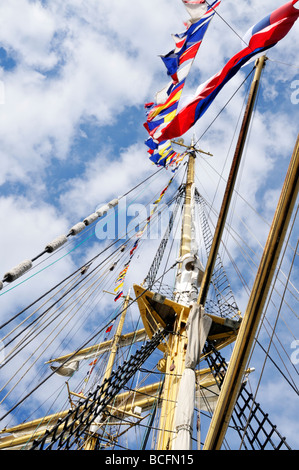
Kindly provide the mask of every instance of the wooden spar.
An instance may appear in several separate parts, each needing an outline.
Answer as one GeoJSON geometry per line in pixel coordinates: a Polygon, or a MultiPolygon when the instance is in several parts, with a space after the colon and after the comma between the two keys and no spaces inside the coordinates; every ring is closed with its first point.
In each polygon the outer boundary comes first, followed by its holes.
{"type": "MultiPolygon", "coordinates": [[[[70,361],[80,361],[86,359],[94,358],[98,357],[108,351],[111,351],[111,349],[114,339],[111,339],[94,345],[72,353],[47,361],[46,364],[50,364],[56,362],[65,364],[70,358],[70,361]]],[[[147,338],[146,334],[145,329],[141,329],[122,335],[119,341],[119,347],[126,346],[136,342],[142,341],[147,338]]]]}
{"type": "Polygon", "coordinates": [[[118,346],[121,336],[124,323],[130,298],[129,292],[124,301],[124,306],[116,332],[114,337],[111,351],[109,359],[107,364],[105,373],[102,380],[103,382],[108,379],[110,378],[113,368],[114,363],[118,348],[118,346]]]}
{"type": "MultiPolygon", "coordinates": [[[[8,428],[4,428],[0,433],[0,450],[14,449],[23,447],[27,448],[28,444],[34,440],[44,435],[46,431],[50,429],[56,425],[58,420],[63,418],[69,413],[69,409],[61,412],[43,417],[8,428]]],[[[162,382],[157,382],[137,388],[133,395],[129,390],[118,395],[113,403],[114,408],[109,407],[109,411],[113,412],[113,416],[121,419],[122,415],[131,411],[133,406],[141,407],[143,411],[147,411],[151,410],[154,403],[157,399],[162,382]]],[[[216,381],[209,368],[196,371],[197,380],[203,389],[203,393],[209,392],[210,387],[216,387],[216,381]]],[[[82,398],[82,395],[71,392],[72,395],[82,398]]],[[[214,394],[211,398],[205,398],[205,400],[214,400],[214,394]]],[[[247,370],[246,373],[251,374],[252,370],[247,370]]]]}
{"type": "Polygon", "coordinates": [[[254,77],[251,86],[249,95],[237,144],[223,200],[210,252],[203,278],[197,303],[204,306],[207,296],[220,244],[227,217],[228,212],[234,189],[247,136],[252,114],[254,107],[258,90],[261,74],[267,58],[263,56],[256,61],[256,68],[254,77]]]}
{"type": "Polygon", "coordinates": [[[190,253],[191,249],[191,227],[192,223],[191,206],[192,190],[192,186],[194,183],[195,161],[195,152],[191,150],[189,154],[188,170],[186,183],[185,194],[184,214],[182,226],[182,230],[180,252],[180,257],[190,253]]]}
{"type": "Polygon", "coordinates": [[[276,267],[277,262],[283,245],[285,236],[298,193],[299,187],[299,135],[298,133],[297,140],[277,207],[254,284],[243,320],[239,331],[219,398],[216,409],[211,421],[209,430],[205,441],[204,450],[220,450],[239,392],[244,372],[253,343],[256,332],[261,319],[264,306],[270,287],[276,267]]]}

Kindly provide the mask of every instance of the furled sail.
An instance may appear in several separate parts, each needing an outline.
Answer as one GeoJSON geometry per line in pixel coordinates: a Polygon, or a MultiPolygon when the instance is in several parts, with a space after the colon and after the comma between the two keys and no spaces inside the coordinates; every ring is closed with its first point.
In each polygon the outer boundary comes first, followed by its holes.
{"type": "Polygon", "coordinates": [[[213,320],[204,313],[204,308],[194,302],[191,309],[187,324],[188,343],[187,347],[186,356],[185,369],[182,376],[178,395],[175,422],[175,428],[176,434],[173,445],[173,450],[192,449],[192,432],[193,418],[195,403],[195,368],[200,361],[200,357],[213,320]]]}
{"type": "Polygon", "coordinates": [[[204,0],[193,2],[182,0],[192,19],[186,23],[186,29],[183,33],[174,35],[175,48],[166,55],[161,56],[171,80],[166,87],[156,94],[156,98],[155,103],[149,103],[145,105],[147,112],[147,119],[144,125],[150,136],[145,143],[149,148],[150,160],[155,164],[159,166],[169,167],[175,170],[186,154],[175,152],[169,139],[163,139],[158,144],[152,139],[152,134],[162,127],[172,122],[176,115],[179,103],[185,82],[211,20],[215,13],[215,9],[220,5],[221,1],[215,1],[210,5],[204,0]]]}

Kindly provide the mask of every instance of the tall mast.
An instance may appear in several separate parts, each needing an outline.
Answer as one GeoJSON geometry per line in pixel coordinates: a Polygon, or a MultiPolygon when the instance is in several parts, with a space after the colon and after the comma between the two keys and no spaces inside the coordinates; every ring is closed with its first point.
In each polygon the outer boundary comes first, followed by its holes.
{"type": "MultiPolygon", "coordinates": [[[[229,208],[235,185],[256,98],[262,70],[266,60],[264,56],[256,61],[256,69],[251,88],[234,157],[215,233],[210,253],[200,286],[200,292],[196,300],[202,310],[194,312],[195,316],[200,317],[200,325],[201,346],[207,336],[209,327],[208,322],[204,323],[202,313],[206,299],[229,208]]],[[[178,407],[177,403],[181,377],[185,369],[185,362],[188,339],[185,326],[188,320],[186,309],[182,309],[182,315],[177,317],[174,330],[174,334],[169,337],[165,384],[161,411],[160,426],[163,430],[159,434],[158,449],[165,450],[171,449],[175,442],[176,436],[175,417],[178,407]]],[[[182,225],[180,255],[181,255],[176,284],[176,302],[190,306],[194,298],[194,269],[197,268],[197,282],[199,278],[200,268],[195,256],[191,254],[192,230],[192,188],[194,184],[194,166],[195,152],[192,144],[190,149],[186,184],[184,214],[182,225]],[[190,273],[190,262],[192,266],[193,278],[190,273]]],[[[186,450],[191,443],[186,441],[186,446],[181,450],[186,450]]]]}
{"type": "MultiPolygon", "coordinates": [[[[200,288],[197,304],[203,308],[206,301],[211,280],[224,229],[226,222],[235,185],[247,137],[253,111],[258,91],[261,75],[266,62],[266,57],[262,56],[261,58],[257,59],[255,65],[256,67],[254,77],[252,82],[242,123],[229,175],[222,203],[209,256],[207,262],[200,288]]],[[[218,420],[215,413],[213,416],[213,429],[216,428],[220,420],[218,420]]],[[[210,444],[205,444],[204,449],[209,448],[210,444]]],[[[212,423],[210,428],[212,430],[212,423]]]]}
{"type": "Polygon", "coordinates": [[[239,169],[248,132],[259,86],[262,71],[265,65],[266,57],[263,56],[257,60],[255,74],[251,86],[242,124],[232,163],[230,172],[223,200],[219,215],[217,224],[210,252],[202,282],[198,299],[198,304],[204,305],[206,300],[217,256],[231,201],[239,169]]]}
{"type": "Polygon", "coordinates": [[[198,279],[203,272],[203,267],[198,258],[197,257],[197,245],[193,231],[194,227],[194,218],[195,167],[196,150],[194,146],[194,140],[193,138],[189,151],[189,156],[185,188],[185,192],[184,209],[182,221],[179,264],[176,276],[175,289],[176,294],[175,301],[181,304],[189,306],[192,300],[196,300],[197,296],[198,279]]]}
{"type": "Polygon", "coordinates": [[[283,245],[286,232],[298,193],[299,187],[299,134],[297,140],[277,207],[270,230],[261,261],[249,300],[248,304],[237,338],[236,342],[217,404],[210,426],[204,447],[204,450],[220,450],[240,389],[245,369],[255,336],[263,311],[275,270],[277,261],[283,245]]]}
{"type": "Polygon", "coordinates": [[[193,360],[189,361],[188,346],[188,326],[189,318],[198,315],[198,321],[203,322],[199,311],[192,311],[192,305],[196,305],[199,284],[203,273],[203,267],[197,256],[197,249],[194,245],[193,223],[195,164],[196,153],[193,142],[189,151],[189,156],[185,190],[184,208],[181,233],[180,254],[175,286],[176,317],[173,329],[173,333],[169,335],[167,346],[167,357],[160,420],[160,429],[158,439],[158,450],[178,449],[187,450],[192,449],[192,428],[196,381],[193,360]],[[181,410],[186,407],[186,398],[184,390],[188,389],[190,396],[188,403],[188,413],[182,415],[181,410]],[[185,362],[188,357],[188,364],[185,362]]]}
{"type": "Polygon", "coordinates": [[[196,159],[195,151],[192,143],[189,156],[187,175],[186,183],[185,188],[185,192],[184,215],[182,225],[181,243],[180,248],[180,258],[191,252],[191,243],[192,221],[192,187],[194,183],[195,167],[195,157],[196,159]]]}
{"type": "MultiPolygon", "coordinates": [[[[184,347],[186,340],[186,336],[182,330],[182,323],[186,324],[187,318],[184,317],[184,309],[182,309],[182,314],[177,316],[176,321],[174,325],[173,332],[169,337],[167,348],[168,353],[166,362],[165,381],[163,391],[163,398],[161,407],[160,424],[160,429],[158,439],[158,450],[170,450],[173,437],[174,417],[175,403],[176,403],[180,379],[184,369],[185,351],[184,347]]],[[[190,253],[191,247],[191,209],[192,187],[194,180],[195,152],[191,150],[189,154],[187,176],[185,190],[184,212],[183,216],[181,237],[180,254],[181,259],[190,253]]],[[[178,288],[183,274],[183,266],[181,262],[178,269],[176,286],[178,288]]],[[[176,300],[178,303],[182,295],[178,292],[176,300]]]]}
{"type": "MultiPolygon", "coordinates": [[[[124,302],[124,306],[121,315],[113,341],[110,355],[102,381],[103,383],[108,380],[112,373],[116,355],[118,350],[118,347],[122,332],[125,319],[130,298],[130,291],[126,297],[124,302]]],[[[97,433],[87,438],[85,445],[85,450],[94,450],[97,440],[97,433]]],[[[91,426],[91,434],[93,434],[93,426],[97,430],[100,423],[97,425],[91,426]]],[[[102,391],[105,392],[105,389],[102,391]]]]}

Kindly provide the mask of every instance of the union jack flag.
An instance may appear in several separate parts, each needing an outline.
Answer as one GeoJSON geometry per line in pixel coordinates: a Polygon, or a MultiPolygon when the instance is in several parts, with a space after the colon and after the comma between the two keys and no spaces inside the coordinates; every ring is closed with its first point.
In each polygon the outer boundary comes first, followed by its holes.
{"type": "Polygon", "coordinates": [[[225,85],[240,69],[244,65],[251,59],[258,54],[263,52],[276,45],[282,39],[286,36],[298,18],[299,14],[299,0],[292,0],[281,7],[277,9],[253,26],[245,36],[249,44],[232,57],[226,64],[222,70],[198,88],[196,95],[174,118],[172,121],[165,126],[161,126],[150,133],[156,143],[164,142],[166,140],[170,140],[182,135],[189,130],[206,111],[221,90],[225,85]]]}

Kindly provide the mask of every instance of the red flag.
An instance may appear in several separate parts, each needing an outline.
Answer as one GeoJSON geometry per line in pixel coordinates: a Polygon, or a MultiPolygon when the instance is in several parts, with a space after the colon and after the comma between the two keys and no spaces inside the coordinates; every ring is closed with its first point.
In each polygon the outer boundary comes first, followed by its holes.
{"type": "Polygon", "coordinates": [[[257,54],[261,53],[276,45],[281,40],[286,36],[299,16],[299,0],[292,0],[287,3],[270,14],[253,26],[245,36],[248,45],[241,50],[228,61],[222,70],[200,86],[195,97],[177,113],[175,117],[165,127],[161,126],[151,131],[150,134],[156,142],[161,142],[173,139],[186,133],[206,111],[221,90],[225,85],[240,69],[244,65],[257,54]]]}
{"type": "Polygon", "coordinates": [[[113,321],[111,325],[107,328],[106,333],[110,332],[111,331],[113,327],[114,321],[113,321]]]}
{"type": "Polygon", "coordinates": [[[96,364],[98,359],[95,359],[94,361],[89,364],[91,366],[96,364]]]}
{"type": "Polygon", "coordinates": [[[118,293],[114,299],[114,301],[116,301],[123,295],[123,291],[122,290],[119,294],[118,293]]]}

